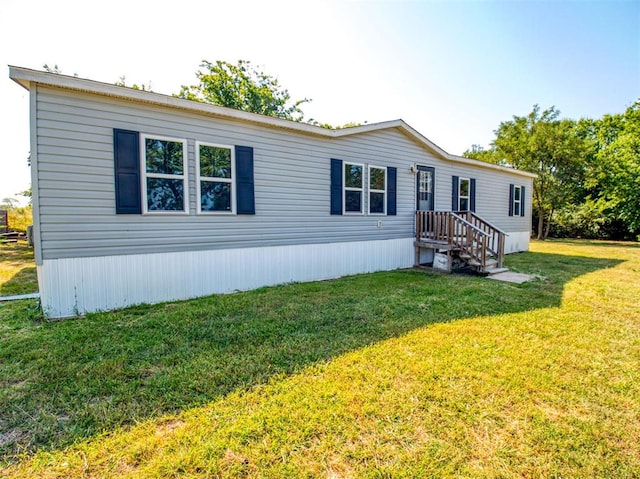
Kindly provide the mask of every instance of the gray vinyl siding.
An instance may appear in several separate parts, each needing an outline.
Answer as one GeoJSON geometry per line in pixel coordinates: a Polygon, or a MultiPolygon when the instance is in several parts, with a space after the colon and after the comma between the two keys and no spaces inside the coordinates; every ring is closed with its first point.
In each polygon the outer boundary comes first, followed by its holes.
{"type": "Polygon", "coordinates": [[[508,231],[529,231],[530,216],[508,218],[509,183],[527,186],[526,208],[530,211],[531,180],[518,175],[477,167],[470,167],[440,159],[398,129],[389,129],[332,139],[233,120],[216,118],[186,111],[45,87],[37,87],[37,154],[38,198],[43,259],[216,249],[406,238],[414,235],[415,176],[409,169],[415,163],[436,167],[436,209],[449,210],[451,205],[451,175],[475,177],[477,181],[477,213],[508,231]],[[189,214],[116,215],[113,162],[113,128],[133,130],[146,134],[187,139],[188,155],[189,214]],[[195,141],[253,147],[256,215],[197,215],[195,141]],[[330,216],[330,158],[379,166],[397,166],[397,216],[361,215],[330,216]]]}

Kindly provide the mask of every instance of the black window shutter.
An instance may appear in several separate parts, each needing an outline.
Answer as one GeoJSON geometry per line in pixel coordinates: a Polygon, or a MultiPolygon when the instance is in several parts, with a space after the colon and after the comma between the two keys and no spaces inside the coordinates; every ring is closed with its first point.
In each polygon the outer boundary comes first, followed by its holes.
{"type": "Polygon", "coordinates": [[[470,210],[475,213],[476,209],[476,179],[471,177],[470,182],[470,210]]]}
{"type": "Polygon", "coordinates": [[[342,191],[343,171],[342,173],[343,164],[342,160],[336,159],[331,159],[331,174],[330,181],[331,179],[330,194],[330,215],[342,215],[342,191]]]}
{"type": "Polygon", "coordinates": [[[396,191],[397,191],[397,167],[387,167],[387,215],[397,215],[396,191]]]}
{"type": "Polygon", "coordinates": [[[113,129],[115,188],[116,214],[142,214],[141,200],[140,165],[139,133],[135,131],[113,129]]]}
{"type": "Polygon", "coordinates": [[[453,176],[452,179],[452,211],[456,211],[458,210],[459,196],[459,177],[457,176],[453,176]]]}
{"type": "Polygon", "coordinates": [[[509,198],[508,215],[513,217],[514,213],[514,184],[510,184],[509,189],[509,198]]]}
{"type": "Polygon", "coordinates": [[[236,210],[237,214],[251,215],[255,214],[254,177],[253,147],[244,146],[235,146],[236,177],[237,199],[237,206],[236,210]]]}
{"type": "Polygon", "coordinates": [[[521,216],[525,216],[525,186],[521,186],[520,195],[520,214],[521,216]]]}

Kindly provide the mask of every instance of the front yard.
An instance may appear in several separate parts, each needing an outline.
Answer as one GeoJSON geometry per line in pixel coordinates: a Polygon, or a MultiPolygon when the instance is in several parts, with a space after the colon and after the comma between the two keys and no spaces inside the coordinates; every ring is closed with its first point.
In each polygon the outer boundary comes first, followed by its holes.
{"type": "MultiPolygon", "coordinates": [[[[640,249],[637,244],[558,241],[532,244],[532,252],[507,257],[510,269],[537,275],[533,282],[516,285],[466,276],[448,276],[409,271],[370,274],[317,283],[294,284],[242,293],[91,315],[81,319],[48,323],[41,320],[33,300],[0,304],[0,476],[5,477],[508,477],[640,477],[640,249]]],[[[17,273],[30,265],[11,265],[15,272],[2,275],[10,257],[29,255],[21,247],[1,245],[0,290],[13,280],[12,291],[21,283],[17,273]]],[[[33,282],[32,273],[24,272],[26,283],[33,282]]]]}

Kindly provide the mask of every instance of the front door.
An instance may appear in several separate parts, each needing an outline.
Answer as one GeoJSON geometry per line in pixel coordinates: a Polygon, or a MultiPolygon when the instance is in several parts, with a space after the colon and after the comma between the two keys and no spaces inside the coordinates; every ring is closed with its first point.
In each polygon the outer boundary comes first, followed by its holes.
{"type": "Polygon", "coordinates": [[[417,194],[416,209],[424,211],[434,211],[434,195],[435,173],[434,167],[418,166],[417,181],[417,186],[416,190],[417,194]]]}

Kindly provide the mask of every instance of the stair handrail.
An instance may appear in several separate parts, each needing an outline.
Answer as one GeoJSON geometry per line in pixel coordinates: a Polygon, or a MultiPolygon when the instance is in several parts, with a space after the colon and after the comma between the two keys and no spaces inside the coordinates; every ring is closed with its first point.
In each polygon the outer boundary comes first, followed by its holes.
{"type": "Polygon", "coordinates": [[[485,268],[487,264],[487,239],[491,235],[480,228],[479,228],[474,225],[454,212],[450,212],[451,217],[458,223],[462,225],[467,229],[464,231],[465,241],[463,242],[458,242],[457,245],[460,249],[461,252],[466,254],[481,263],[481,269],[485,268]]]}
{"type": "MultiPolygon", "coordinates": [[[[423,233],[424,225],[421,216],[424,216],[425,213],[430,213],[434,215],[439,215],[452,216],[456,221],[469,228],[473,231],[477,233],[481,234],[485,236],[490,236],[490,234],[477,227],[459,215],[451,211],[444,210],[440,211],[424,210],[416,210],[416,239],[418,240],[423,237],[420,233],[423,233]]],[[[449,236],[452,236],[449,231],[449,236]]]]}
{"type": "Polygon", "coordinates": [[[469,211],[468,214],[490,228],[506,236],[509,236],[509,234],[491,223],[483,218],[477,215],[473,212],[469,211]]]}
{"type": "Polygon", "coordinates": [[[454,212],[447,212],[449,213],[456,218],[460,222],[464,224],[465,226],[469,227],[476,232],[477,232],[486,236],[490,236],[490,234],[483,230],[477,227],[470,222],[463,218],[461,216],[454,212]]]}
{"type": "Polygon", "coordinates": [[[456,212],[448,210],[439,211],[423,210],[416,210],[416,241],[426,240],[446,242],[449,246],[454,246],[469,257],[480,263],[480,270],[485,270],[491,255],[495,256],[498,269],[503,267],[505,243],[507,233],[470,211],[462,212],[456,212]]]}
{"type": "Polygon", "coordinates": [[[489,251],[496,256],[497,262],[497,267],[500,268],[503,266],[504,258],[504,253],[506,236],[510,236],[506,232],[491,223],[483,218],[470,211],[464,212],[463,213],[492,231],[491,232],[490,237],[498,236],[490,243],[492,244],[487,246],[489,251]]]}

